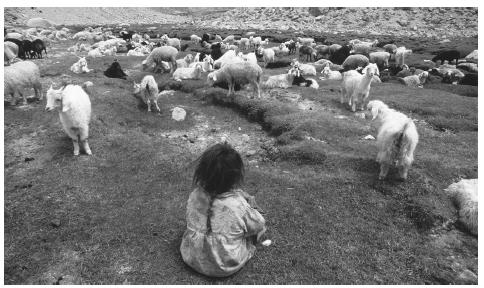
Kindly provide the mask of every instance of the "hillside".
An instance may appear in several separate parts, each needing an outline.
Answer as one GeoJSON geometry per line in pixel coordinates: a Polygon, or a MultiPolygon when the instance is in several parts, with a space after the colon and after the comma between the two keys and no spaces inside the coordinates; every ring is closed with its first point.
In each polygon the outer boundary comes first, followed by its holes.
{"type": "Polygon", "coordinates": [[[60,8],[56,7],[48,8],[23,7],[21,8],[5,8],[5,24],[9,26],[25,25],[26,20],[35,17],[43,17],[62,25],[131,24],[164,24],[193,25],[200,27],[227,29],[255,29],[259,30],[270,29],[299,31],[306,30],[321,32],[343,33],[348,32],[375,35],[381,34],[397,36],[448,38],[461,36],[468,37],[477,37],[478,31],[477,21],[478,11],[477,7],[441,8],[437,7],[423,8],[341,8],[333,7],[319,8],[315,7],[279,8],[266,7],[262,8],[195,8],[135,7],[119,8],[115,7],[93,8],[60,8]]]}

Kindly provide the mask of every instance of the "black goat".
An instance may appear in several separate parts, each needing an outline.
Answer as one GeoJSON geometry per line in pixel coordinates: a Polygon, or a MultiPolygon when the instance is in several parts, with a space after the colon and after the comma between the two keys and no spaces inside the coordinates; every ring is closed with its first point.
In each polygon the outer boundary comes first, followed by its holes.
{"type": "Polygon", "coordinates": [[[444,50],[439,52],[438,52],[436,56],[431,60],[436,63],[436,62],[440,60],[441,62],[441,64],[443,64],[445,60],[449,61],[449,65],[454,59],[457,66],[458,60],[460,57],[460,52],[456,50],[444,50]]]}
{"type": "Polygon", "coordinates": [[[460,80],[459,84],[466,85],[478,86],[478,74],[476,73],[468,73],[460,80]]]}
{"type": "Polygon", "coordinates": [[[26,58],[33,58],[34,50],[33,52],[34,48],[33,43],[29,40],[24,40],[23,39],[22,44],[25,54],[26,58]]]}
{"type": "Polygon", "coordinates": [[[346,45],[344,45],[339,49],[334,52],[329,58],[329,60],[335,64],[341,65],[350,54],[351,48],[350,46],[346,45]]]}
{"type": "Polygon", "coordinates": [[[41,39],[36,39],[32,42],[33,46],[33,55],[40,59],[42,59],[42,51],[45,51],[46,57],[47,55],[46,47],[44,43],[41,39]]]}
{"type": "Polygon", "coordinates": [[[110,78],[118,78],[126,80],[126,76],[127,76],[121,68],[120,64],[116,61],[118,60],[116,58],[113,63],[110,66],[104,73],[104,75],[110,78]]]}

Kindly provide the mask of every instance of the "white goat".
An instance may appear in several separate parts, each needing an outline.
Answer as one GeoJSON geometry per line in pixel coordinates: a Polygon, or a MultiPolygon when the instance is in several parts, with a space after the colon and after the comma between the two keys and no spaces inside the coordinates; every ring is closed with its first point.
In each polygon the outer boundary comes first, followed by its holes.
{"type": "Polygon", "coordinates": [[[235,63],[230,63],[225,65],[217,71],[212,72],[207,75],[207,82],[209,86],[213,86],[216,83],[221,83],[225,82],[228,86],[228,97],[234,90],[235,84],[239,84],[241,85],[250,83],[254,88],[254,90],[257,90],[258,98],[260,98],[260,83],[262,76],[263,72],[260,65],[245,61],[235,63]]]}
{"type": "Polygon", "coordinates": [[[370,85],[372,81],[374,75],[379,76],[379,71],[377,65],[373,63],[371,63],[363,69],[363,75],[359,74],[357,71],[353,70],[343,73],[341,101],[342,105],[346,101],[350,105],[353,112],[357,111],[356,110],[357,103],[360,104],[360,109],[364,111],[365,102],[368,97],[370,89],[370,85]]]}
{"type": "Polygon", "coordinates": [[[197,63],[194,68],[177,68],[173,74],[173,79],[177,81],[181,81],[187,79],[193,79],[197,80],[201,78],[203,70],[202,64],[198,63],[197,63]]]}
{"type": "Polygon", "coordinates": [[[311,76],[316,76],[317,73],[316,68],[313,64],[300,63],[297,59],[294,59],[291,61],[291,65],[293,68],[297,66],[300,71],[301,75],[306,76],[310,75],[311,76]]]}
{"type": "Polygon", "coordinates": [[[79,60],[70,67],[70,70],[75,73],[78,74],[83,73],[87,73],[91,71],[87,66],[87,62],[85,58],[86,57],[79,57],[79,60]]]}
{"type": "Polygon", "coordinates": [[[325,66],[321,72],[321,73],[324,78],[324,80],[342,80],[342,74],[338,71],[332,71],[329,66],[325,66]]]}
{"type": "Polygon", "coordinates": [[[161,41],[167,45],[168,46],[174,47],[178,49],[179,52],[181,49],[181,44],[179,39],[177,38],[169,38],[167,34],[166,34],[161,37],[161,41]]]}
{"type": "Polygon", "coordinates": [[[133,82],[133,86],[134,90],[133,93],[136,97],[140,97],[143,102],[148,105],[148,112],[151,112],[151,104],[154,103],[157,110],[159,112],[161,111],[158,105],[157,101],[159,97],[158,86],[153,76],[147,74],[142,80],[140,84],[133,82]]]}
{"type": "Polygon", "coordinates": [[[269,48],[267,49],[265,49],[261,46],[259,46],[258,49],[258,53],[263,55],[264,67],[267,67],[268,63],[271,63],[275,61],[275,52],[274,50],[269,48]]]}
{"type": "Polygon", "coordinates": [[[197,44],[201,42],[202,38],[194,34],[190,36],[191,42],[195,44],[197,44]]]}
{"type": "Polygon", "coordinates": [[[47,92],[47,103],[45,109],[47,111],[51,111],[58,107],[60,107],[59,113],[60,121],[64,130],[68,136],[72,139],[74,148],[74,155],[79,155],[79,139],[86,154],[91,155],[92,153],[88,143],[89,125],[91,114],[91,103],[88,95],[85,90],[87,87],[87,81],[82,87],[78,85],[68,85],[57,90],[54,90],[51,86],[47,92]]]}
{"type": "Polygon", "coordinates": [[[444,189],[449,195],[453,201],[459,211],[459,220],[473,235],[478,235],[478,179],[464,179],[460,181],[452,184],[445,189],[444,189]]]}
{"type": "Polygon", "coordinates": [[[42,100],[42,95],[40,77],[40,71],[38,66],[34,62],[28,61],[23,61],[14,63],[9,66],[4,66],[4,97],[11,94],[11,105],[16,105],[17,95],[21,95],[23,98],[23,104],[26,105],[27,101],[25,94],[26,93],[22,93],[22,90],[28,88],[33,88],[37,99],[42,100]]]}
{"type": "Polygon", "coordinates": [[[403,47],[398,47],[395,51],[395,61],[397,65],[397,66],[401,66],[405,64],[405,57],[408,55],[412,54],[412,50],[406,49],[406,48],[402,46],[403,47]]]}
{"type": "Polygon", "coordinates": [[[192,63],[194,58],[192,54],[188,54],[182,59],[180,59],[176,60],[177,68],[187,68],[192,63]]]}
{"type": "Polygon", "coordinates": [[[267,80],[261,84],[261,87],[267,89],[276,88],[280,88],[285,89],[291,87],[293,84],[294,78],[297,74],[297,72],[295,68],[291,68],[288,72],[288,73],[284,74],[269,76],[267,80]]]}
{"type": "Polygon", "coordinates": [[[378,153],[376,160],[380,165],[380,170],[379,179],[381,180],[386,177],[390,167],[394,165],[399,169],[399,174],[402,179],[406,179],[411,165],[414,160],[414,152],[419,140],[419,137],[414,121],[402,113],[391,109],[381,101],[377,100],[373,100],[368,103],[368,108],[371,112],[373,120],[377,118],[380,124],[378,131],[377,140],[378,153]]]}
{"type": "Polygon", "coordinates": [[[428,75],[429,75],[427,71],[424,71],[417,75],[413,75],[402,78],[399,78],[399,81],[405,85],[407,86],[414,87],[423,88],[422,84],[423,85],[428,77],[428,75]]]}

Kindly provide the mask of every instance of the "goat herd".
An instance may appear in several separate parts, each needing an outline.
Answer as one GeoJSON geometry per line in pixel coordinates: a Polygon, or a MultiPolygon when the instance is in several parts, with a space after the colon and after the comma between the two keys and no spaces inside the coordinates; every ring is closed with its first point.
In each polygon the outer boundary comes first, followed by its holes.
{"type": "MultiPolygon", "coordinates": [[[[52,42],[73,39],[78,42],[67,50],[72,53],[86,51],[93,58],[124,53],[129,56],[148,56],[142,62],[143,70],[154,73],[171,71],[173,81],[201,79],[203,72],[209,72],[206,78],[209,86],[216,85],[227,88],[229,96],[242,85],[251,84],[260,99],[261,89],[288,88],[294,85],[319,89],[317,79],[303,78],[321,73],[319,80],[341,80],[341,103],[348,104],[352,111],[370,109],[373,116],[381,121],[377,142],[380,150],[377,159],[381,166],[380,178],[384,178],[390,165],[397,163],[402,178],[406,178],[408,169],[413,161],[413,153],[418,141],[418,134],[412,120],[401,113],[393,110],[380,101],[368,101],[371,83],[396,79],[407,86],[422,87],[430,75],[455,84],[471,82],[477,86],[477,49],[462,60],[457,50],[441,51],[431,60],[425,60],[434,66],[426,71],[407,66],[404,61],[413,51],[390,43],[381,43],[377,40],[372,41],[352,40],[346,45],[332,44],[317,44],[313,38],[296,37],[273,47],[269,47],[269,39],[256,38],[254,32],[249,32],[243,37],[212,35],[206,33],[201,36],[191,35],[184,45],[179,38],[145,33],[142,35],[123,29],[115,37],[112,29],[92,28],[71,35],[66,27],[58,31],[37,31],[30,29],[28,33],[7,33],[4,44],[5,74],[5,96],[10,95],[14,106],[18,95],[23,95],[23,103],[27,104],[26,98],[22,93],[22,88],[34,88],[37,99],[42,99],[39,68],[32,61],[20,61],[16,59],[42,58],[42,51],[46,51],[46,46],[40,36],[49,35],[45,40],[52,42]],[[287,73],[265,77],[259,61],[263,62],[264,69],[290,67],[287,73]],[[197,54],[188,54],[177,60],[179,53],[188,48],[197,54]],[[389,65],[391,58],[396,62],[389,65]],[[308,63],[300,63],[301,58],[308,63]],[[36,38],[32,41],[23,38],[36,38]],[[159,40],[153,41],[155,35],[159,40]]],[[[52,87],[48,90],[46,110],[50,111],[60,105],[60,118],[65,131],[73,139],[75,156],[79,154],[79,139],[87,154],[91,154],[87,141],[91,107],[88,94],[91,83],[87,82],[81,86],[66,85],[56,91],[52,87]]],[[[133,92],[146,103],[150,112],[152,103],[160,111],[157,101],[160,95],[158,84],[152,75],[146,75],[139,84],[134,83],[133,92]]],[[[115,59],[112,64],[103,74],[108,77],[126,79],[128,75],[115,59]]],[[[80,57],[79,61],[70,66],[73,73],[90,73],[85,57],[80,57]]]]}

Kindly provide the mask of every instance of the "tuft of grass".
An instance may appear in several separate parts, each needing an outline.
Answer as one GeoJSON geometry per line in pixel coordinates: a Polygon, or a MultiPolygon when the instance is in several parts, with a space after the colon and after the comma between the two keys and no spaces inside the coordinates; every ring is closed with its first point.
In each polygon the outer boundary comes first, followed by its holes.
{"type": "Polygon", "coordinates": [[[285,145],[280,148],[279,159],[282,160],[289,160],[297,164],[321,164],[326,160],[327,156],[326,148],[320,143],[316,143],[313,141],[304,140],[292,145],[285,145]]]}

